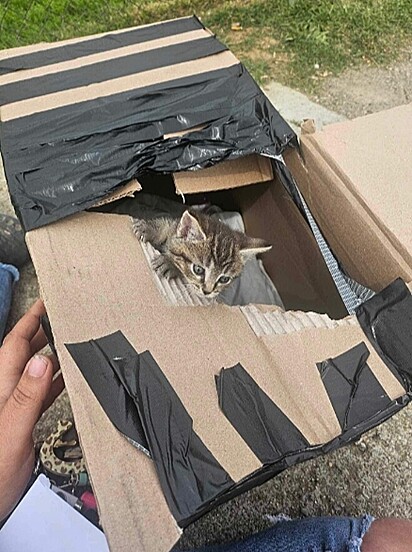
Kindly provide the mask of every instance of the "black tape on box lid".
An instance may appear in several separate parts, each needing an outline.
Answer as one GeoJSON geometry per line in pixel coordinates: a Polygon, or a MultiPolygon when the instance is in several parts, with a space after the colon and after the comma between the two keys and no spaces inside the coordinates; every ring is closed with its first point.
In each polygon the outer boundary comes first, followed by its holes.
{"type": "Polygon", "coordinates": [[[149,55],[145,52],[132,54],[120,58],[108,59],[93,65],[91,70],[89,65],[72,69],[49,75],[48,74],[29,79],[18,81],[0,86],[0,105],[7,103],[12,97],[14,102],[58,92],[71,88],[77,88],[133,74],[156,69],[170,65],[170,58],[174,59],[174,63],[180,63],[205,57],[225,51],[228,48],[213,37],[209,36],[192,41],[171,45],[167,49],[163,47],[151,50],[149,55]]]}
{"type": "Polygon", "coordinates": [[[386,410],[392,402],[367,364],[367,360],[370,354],[366,345],[362,342],[337,357],[329,359],[317,364],[324,385],[343,431],[357,426],[382,411],[386,410]]]}
{"type": "Polygon", "coordinates": [[[180,526],[185,527],[193,517],[198,516],[206,504],[234,485],[233,481],[207,448],[193,429],[193,422],[182,403],[153,357],[148,351],[138,354],[122,333],[118,331],[108,336],[85,343],[66,345],[107,414],[117,428],[129,438],[135,440],[142,429],[147,447],[154,462],[163,492],[171,512],[180,526]],[[100,400],[103,392],[105,401],[100,400]],[[118,403],[119,395],[122,402],[118,403]]]}
{"type": "Polygon", "coordinates": [[[12,72],[36,68],[102,52],[142,43],[196,30],[205,29],[197,17],[188,17],[176,20],[163,22],[153,25],[145,26],[119,32],[110,33],[92,38],[85,37],[75,42],[39,50],[5,59],[0,61],[0,75],[12,72]]]}
{"type": "Polygon", "coordinates": [[[41,326],[48,341],[49,346],[52,351],[56,356],[57,358],[57,352],[55,346],[54,337],[52,331],[51,325],[48,317],[47,314],[41,316],[40,319],[41,326]]]}
{"type": "MultiPolygon", "coordinates": [[[[240,364],[221,372],[216,378],[217,388],[225,414],[247,443],[265,465],[235,484],[193,430],[192,420],[149,351],[138,354],[120,331],[105,337],[84,343],[66,345],[112,423],[130,440],[142,448],[146,447],[155,462],[160,482],[171,512],[181,527],[185,527],[218,505],[268,480],[293,465],[327,453],[355,440],[366,431],[380,424],[409,403],[412,395],[408,393],[393,402],[377,395],[376,382],[372,382],[374,387],[375,407],[372,398],[366,410],[361,409],[362,393],[354,395],[346,426],[338,437],[323,445],[311,446],[290,421],[263,392],[240,364]]],[[[358,392],[371,381],[367,373],[365,345],[361,344],[333,360],[333,369],[328,362],[326,371],[319,364],[326,388],[343,427],[351,391],[346,387],[342,401],[337,394],[340,383],[330,375],[343,372],[346,379],[354,380],[361,367],[361,373],[367,376],[358,387],[358,392]]]]}
{"type": "Polygon", "coordinates": [[[357,308],[356,313],[359,322],[364,332],[381,358],[408,392],[412,392],[412,296],[406,284],[399,278],[392,283],[383,290],[357,308]]]}
{"type": "MultiPolygon", "coordinates": [[[[277,159],[289,147],[298,148],[297,136],[272,105],[242,64],[226,59],[227,67],[218,68],[217,53],[227,49],[215,37],[210,37],[183,44],[172,45],[138,54],[126,56],[117,61],[110,60],[70,71],[64,71],[0,87],[0,93],[6,113],[10,103],[14,104],[11,118],[4,117],[0,125],[1,150],[12,202],[26,231],[36,228],[89,208],[123,184],[147,172],[168,173],[210,167],[220,162],[255,154],[277,159]],[[118,74],[126,75],[139,83],[139,71],[168,65],[168,80],[129,90],[118,74]],[[182,60],[194,61],[195,74],[178,77],[172,70],[183,65],[182,60]],[[36,82],[42,84],[38,91],[45,94],[41,109],[37,109],[36,82]],[[202,129],[165,140],[166,135],[196,128],[202,129]],[[111,95],[106,97],[101,78],[111,83],[111,95]],[[216,68],[201,72],[212,58],[216,68]],[[67,103],[60,105],[55,96],[62,93],[67,103]],[[23,102],[16,102],[14,96],[16,85],[23,102]],[[92,84],[94,97],[89,97],[84,90],[89,89],[92,84]],[[22,109],[21,105],[33,107],[33,111],[22,109]]],[[[73,59],[90,53],[89,46],[95,47],[97,39],[79,42],[68,59],[73,59]]],[[[32,54],[31,63],[44,63],[45,55],[60,55],[66,48],[60,47],[54,52],[32,54]]],[[[179,25],[203,28],[196,18],[170,28],[170,36],[177,34],[179,25]]],[[[120,33],[110,40],[121,42],[125,37],[120,33]]],[[[107,46],[107,39],[102,45],[103,51],[107,46]]]]}
{"type": "MultiPolygon", "coordinates": [[[[149,448],[140,417],[130,396],[117,375],[114,366],[118,361],[131,364],[130,371],[136,362],[135,358],[136,354],[134,348],[124,339],[120,340],[116,333],[98,339],[76,344],[65,344],[67,348],[102,407],[116,428],[136,446],[149,455],[149,448]]],[[[121,332],[117,332],[122,336],[121,332]]]]}
{"type": "Polygon", "coordinates": [[[233,367],[221,370],[219,375],[215,377],[220,408],[231,423],[247,444],[263,464],[274,463],[289,452],[307,448],[310,444],[290,420],[262,390],[240,363],[233,367]]]}

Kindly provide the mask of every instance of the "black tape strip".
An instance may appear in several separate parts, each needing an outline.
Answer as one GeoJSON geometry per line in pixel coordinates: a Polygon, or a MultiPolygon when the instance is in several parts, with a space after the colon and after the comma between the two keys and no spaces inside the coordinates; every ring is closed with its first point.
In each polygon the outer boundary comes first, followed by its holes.
{"type": "Polygon", "coordinates": [[[399,278],[383,290],[357,308],[356,314],[361,327],[379,355],[402,385],[410,392],[412,391],[412,296],[406,284],[399,278]]]}
{"type": "MultiPolygon", "coordinates": [[[[296,135],[270,103],[244,68],[240,65],[227,72],[227,78],[220,80],[214,72],[210,81],[199,81],[197,76],[192,77],[193,87],[188,79],[183,86],[166,88],[164,92],[158,89],[151,96],[129,95],[129,108],[124,108],[135,121],[124,126],[123,113],[117,102],[111,105],[110,98],[102,101],[97,109],[82,113],[74,111],[75,116],[65,121],[54,118],[55,112],[48,112],[39,132],[45,140],[24,148],[16,148],[16,128],[19,133],[17,140],[23,140],[22,135],[25,131],[33,144],[36,131],[31,131],[30,124],[25,128],[16,120],[1,125],[1,142],[6,174],[13,203],[26,231],[38,227],[93,206],[97,200],[102,198],[122,184],[146,171],[167,173],[208,167],[222,160],[234,159],[254,153],[273,157],[280,154],[288,145],[297,146],[296,135]],[[206,123],[206,128],[201,131],[168,140],[163,139],[164,133],[173,132],[206,123]],[[101,129],[98,113],[106,110],[112,113],[112,130],[101,129]],[[78,134],[72,139],[62,138],[56,141],[47,137],[47,130],[53,135],[58,127],[57,121],[63,124],[62,134],[78,134]],[[88,124],[78,125],[88,134],[81,134],[76,125],[81,115],[88,124]]],[[[109,119],[102,116],[105,124],[109,119]]]]}
{"type": "MultiPolygon", "coordinates": [[[[406,395],[397,401],[393,401],[387,409],[355,427],[349,429],[343,434],[322,446],[310,446],[303,450],[294,451],[286,455],[276,462],[266,465],[238,483],[224,494],[219,496],[212,502],[205,506],[202,515],[237,496],[266,482],[292,466],[321,456],[338,449],[357,440],[361,435],[385,421],[409,404],[410,399],[410,395],[406,395]]],[[[194,522],[199,516],[192,518],[194,522]]]]}
{"type": "MultiPolygon", "coordinates": [[[[150,444],[159,464],[159,475],[166,493],[194,490],[185,484],[194,485],[195,498],[185,496],[168,496],[172,511],[182,511],[180,526],[185,527],[215,507],[279,474],[289,467],[332,451],[359,438],[360,435],[378,425],[406,406],[412,395],[407,394],[395,401],[390,402],[387,407],[347,429],[340,436],[321,446],[297,445],[298,449],[285,444],[289,452],[234,485],[228,475],[220,473],[221,468],[207,450],[204,457],[204,445],[193,431],[191,421],[176,395],[150,353],[137,354],[120,331],[109,336],[87,343],[68,345],[69,350],[112,422],[119,428],[115,422],[116,414],[121,414],[130,422],[133,410],[143,409],[145,423],[150,427],[147,436],[159,443],[150,444]],[[176,439],[176,447],[172,447],[173,460],[167,467],[162,464],[169,456],[171,442],[165,443],[169,438],[176,439]],[[184,483],[178,484],[162,480],[170,474],[172,478],[178,473],[184,483]],[[133,402],[124,405],[123,396],[118,397],[118,385],[133,402]],[[207,490],[203,488],[204,480],[209,481],[209,466],[212,471],[213,484],[206,483],[207,490]],[[106,408],[101,399],[101,393],[106,397],[106,408]],[[169,407],[172,414],[171,418],[166,414],[169,407]],[[168,425],[170,418],[174,422],[168,425]],[[187,440],[193,442],[193,448],[187,440]],[[194,467],[196,473],[190,473],[194,467]],[[189,449],[190,458],[186,453],[189,449]],[[127,386],[127,391],[122,382],[127,386]]],[[[357,358],[363,354],[359,349],[357,358]]],[[[349,372],[353,375],[353,364],[349,372]]],[[[256,411],[262,412],[259,406],[256,411]]]]}
{"type": "Polygon", "coordinates": [[[193,126],[193,120],[204,121],[216,120],[228,112],[226,91],[235,92],[239,81],[244,79],[241,64],[232,67],[156,84],[130,91],[112,95],[108,97],[82,102],[4,122],[0,126],[2,150],[6,152],[64,140],[69,141],[95,133],[101,134],[118,128],[125,129],[129,127],[139,134],[140,141],[157,138],[165,133],[174,132],[173,128],[180,130],[193,126]],[[147,121],[149,111],[154,112],[158,118],[148,123],[147,121]],[[182,117],[176,118],[180,112],[182,117]]]}
{"type": "Polygon", "coordinates": [[[367,360],[370,354],[366,345],[363,342],[335,358],[326,360],[317,364],[324,385],[343,431],[356,426],[388,408],[392,402],[367,364],[367,360]]]}
{"type": "Polygon", "coordinates": [[[228,48],[212,36],[188,42],[155,49],[147,52],[138,53],[116,59],[111,59],[91,65],[61,72],[20,81],[0,86],[0,105],[32,98],[88,85],[164,67],[207,57],[224,51],[228,48]]]}
{"type": "Polygon", "coordinates": [[[178,20],[165,22],[155,25],[131,30],[119,33],[109,34],[99,38],[87,39],[71,44],[18,56],[0,61],[0,75],[11,72],[40,67],[81,57],[105,51],[112,50],[131,45],[132,45],[205,28],[196,17],[191,17],[178,20]]]}
{"type": "Polygon", "coordinates": [[[102,407],[110,418],[114,426],[136,446],[149,453],[149,448],[140,418],[133,401],[118,377],[114,368],[114,363],[123,362],[130,365],[132,370],[136,360],[136,353],[126,340],[126,344],[117,340],[114,334],[99,339],[77,344],[65,344],[67,348],[102,407]]]}
{"type": "Polygon", "coordinates": [[[56,356],[57,358],[57,352],[55,346],[54,337],[52,331],[51,325],[49,319],[47,315],[44,315],[40,317],[40,322],[45,335],[48,341],[49,346],[52,351],[56,356]]]}
{"type": "Polygon", "coordinates": [[[247,444],[263,464],[274,463],[289,452],[307,448],[309,444],[306,439],[289,419],[263,391],[246,371],[240,363],[230,369],[222,369],[220,373],[216,378],[216,384],[220,408],[231,423],[247,444]]]}
{"type": "Polygon", "coordinates": [[[184,527],[190,519],[199,514],[206,504],[234,485],[233,481],[200,439],[193,429],[193,422],[177,395],[152,356],[148,351],[138,354],[120,331],[92,342],[67,346],[99,400],[102,392],[110,396],[115,377],[116,386],[120,385],[129,400],[118,404],[118,393],[114,394],[109,401],[101,404],[112,421],[121,417],[128,422],[139,418],[168,505],[178,524],[184,527]],[[88,353],[91,343],[98,354],[103,351],[103,356],[90,358],[88,353]],[[106,380],[111,371],[111,381],[106,380]]]}

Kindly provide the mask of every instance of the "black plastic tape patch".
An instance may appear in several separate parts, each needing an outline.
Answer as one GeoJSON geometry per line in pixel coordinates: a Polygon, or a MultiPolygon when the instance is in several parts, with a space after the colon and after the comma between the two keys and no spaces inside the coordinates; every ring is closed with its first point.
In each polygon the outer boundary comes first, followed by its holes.
{"type": "Polygon", "coordinates": [[[385,289],[363,304],[356,311],[357,318],[364,332],[382,359],[401,383],[406,387],[407,391],[412,392],[412,296],[407,286],[401,279],[397,279],[385,289]]]}
{"type": "Polygon", "coordinates": [[[147,52],[131,54],[125,57],[110,59],[96,64],[60,72],[56,74],[46,75],[0,86],[0,106],[11,101],[15,102],[74,88],[81,87],[163,67],[209,56],[227,50],[227,48],[212,36],[200,39],[170,46],[166,49],[160,48],[147,52]]]}
{"type": "Polygon", "coordinates": [[[297,136],[270,103],[242,65],[237,64],[228,68],[174,80],[168,82],[50,110],[3,122],[0,126],[1,148],[8,185],[13,204],[25,230],[30,230],[91,207],[99,200],[122,184],[147,172],[166,173],[205,168],[220,162],[253,154],[276,157],[289,147],[297,147],[297,136]],[[188,129],[202,125],[201,130],[165,140],[164,135],[188,129]]]}
{"type": "Polygon", "coordinates": [[[51,325],[49,319],[47,315],[44,315],[40,317],[40,322],[44,333],[48,341],[49,346],[52,351],[56,356],[57,358],[57,352],[55,347],[54,338],[52,331],[51,325]]]}
{"type": "Polygon", "coordinates": [[[193,422],[176,393],[152,356],[148,351],[138,354],[120,331],[92,342],[67,346],[83,373],[88,364],[88,374],[87,381],[99,399],[104,384],[110,395],[114,380],[128,398],[127,402],[117,403],[117,397],[115,392],[110,402],[106,401],[105,411],[114,424],[113,416],[121,415],[125,419],[129,419],[134,422],[138,419],[138,427],[142,427],[151,456],[155,464],[161,486],[170,509],[178,524],[183,527],[204,508],[206,504],[234,485],[233,481],[200,439],[193,429],[193,422]],[[104,380],[95,385],[102,366],[96,360],[87,357],[87,350],[78,350],[91,344],[99,351],[104,350],[104,380]],[[108,369],[111,373],[111,382],[105,380],[108,369]],[[94,378],[90,378],[90,373],[95,373],[94,378]]]}
{"type": "Polygon", "coordinates": [[[102,407],[116,428],[136,446],[142,449],[149,455],[149,449],[141,421],[132,399],[118,377],[114,366],[119,362],[127,365],[132,373],[136,362],[136,352],[119,331],[122,340],[118,338],[116,333],[99,339],[81,343],[71,344],[65,344],[67,348],[102,407]]]}
{"type": "MultiPolygon", "coordinates": [[[[140,133],[134,137],[141,142],[163,137],[164,134],[194,126],[217,119],[228,112],[224,101],[216,102],[216,98],[224,98],[231,91],[238,80],[242,70],[239,64],[226,69],[221,69],[150,85],[131,91],[113,94],[109,97],[89,100],[56,108],[51,114],[49,111],[34,113],[25,117],[5,122],[0,127],[2,138],[1,142],[2,148],[6,152],[35,147],[35,145],[53,143],[54,146],[63,140],[71,141],[80,136],[89,136],[91,128],[97,133],[107,133],[119,128],[132,130],[140,133]],[[148,122],[148,113],[156,110],[156,120],[148,122]],[[182,114],[179,119],[176,114],[182,114]],[[190,89],[190,102],[188,95],[190,89]]],[[[116,134],[112,133],[110,139],[116,139],[116,134]]],[[[284,121],[279,117],[279,125],[284,121]]]]}
{"type": "Polygon", "coordinates": [[[184,526],[185,521],[202,509],[204,505],[223,491],[231,487],[234,483],[193,430],[193,422],[174,390],[149,352],[138,355],[137,371],[132,374],[127,365],[118,363],[116,367],[117,374],[133,398],[139,412],[151,452],[168,505],[177,522],[184,526]]]}
{"type": "Polygon", "coordinates": [[[263,464],[267,464],[275,462],[288,453],[308,448],[309,443],[296,427],[264,392],[247,372],[240,363],[231,368],[223,369],[216,378],[216,384],[220,408],[231,423],[247,444],[263,464]]]}
{"type": "Polygon", "coordinates": [[[12,72],[41,67],[105,51],[113,50],[127,46],[167,37],[204,28],[196,17],[189,17],[134,29],[117,33],[109,33],[99,37],[86,39],[52,48],[36,51],[0,61],[0,75],[12,72]]]}
{"type": "Polygon", "coordinates": [[[323,382],[343,431],[355,427],[388,408],[392,402],[367,364],[367,360],[370,354],[367,347],[364,343],[360,344],[333,359],[329,359],[317,364],[323,382]]]}

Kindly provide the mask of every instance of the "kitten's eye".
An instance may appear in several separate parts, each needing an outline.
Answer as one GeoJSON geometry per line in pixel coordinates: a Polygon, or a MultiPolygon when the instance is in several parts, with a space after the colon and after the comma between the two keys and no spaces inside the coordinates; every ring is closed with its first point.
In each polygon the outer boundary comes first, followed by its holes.
{"type": "Polygon", "coordinates": [[[226,284],[230,282],[231,278],[229,276],[223,275],[219,277],[218,282],[221,284],[226,284]]]}
{"type": "Polygon", "coordinates": [[[195,275],[200,276],[204,275],[205,271],[205,270],[202,266],[194,264],[192,266],[192,270],[195,275]]]}

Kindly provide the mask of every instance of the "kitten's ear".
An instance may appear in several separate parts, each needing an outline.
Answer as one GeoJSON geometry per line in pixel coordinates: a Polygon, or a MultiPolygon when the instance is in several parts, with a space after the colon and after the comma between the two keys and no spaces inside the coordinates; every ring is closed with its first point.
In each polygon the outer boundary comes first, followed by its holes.
{"type": "Polygon", "coordinates": [[[176,234],[178,238],[191,241],[202,241],[206,240],[206,236],[196,218],[192,215],[186,210],[183,214],[180,220],[178,225],[176,234]]]}
{"type": "Polygon", "coordinates": [[[246,237],[240,248],[240,253],[242,257],[246,260],[261,253],[268,251],[273,247],[264,240],[259,238],[254,238],[246,237]]]}

